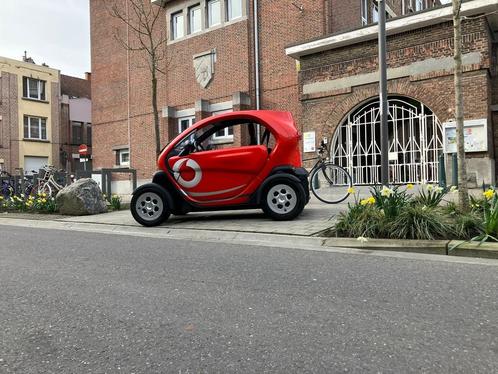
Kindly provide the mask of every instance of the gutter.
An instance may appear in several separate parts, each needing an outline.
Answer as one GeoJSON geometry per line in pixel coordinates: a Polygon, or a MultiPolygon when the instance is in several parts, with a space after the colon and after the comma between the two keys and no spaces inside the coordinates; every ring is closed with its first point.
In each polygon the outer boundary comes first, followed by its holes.
{"type": "MultiPolygon", "coordinates": [[[[331,35],[327,37],[287,47],[285,51],[288,56],[298,59],[303,56],[358,43],[377,39],[378,35],[378,24],[368,26],[355,30],[331,35]]],[[[452,5],[446,6],[407,16],[389,20],[386,24],[386,31],[388,36],[422,28],[440,23],[452,21],[452,5]]],[[[466,17],[486,13],[495,12],[498,7],[498,0],[475,0],[462,3],[461,15],[466,17]]]]}

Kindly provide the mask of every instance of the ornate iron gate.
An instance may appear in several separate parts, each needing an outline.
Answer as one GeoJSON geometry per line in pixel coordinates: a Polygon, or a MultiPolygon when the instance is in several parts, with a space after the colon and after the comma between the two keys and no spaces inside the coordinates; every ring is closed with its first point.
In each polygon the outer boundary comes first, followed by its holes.
{"type": "MultiPolygon", "coordinates": [[[[424,104],[405,98],[393,98],[388,100],[389,113],[388,117],[389,137],[389,165],[390,181],[394,184],[417,183],[438,183],[439,157],[443,150],[442,127],[436,116],[424,104]]],[[[331,161],[347,169],[352,177],[355,185],[376,184],[380,182],[380,166],[381,162],[380,141],[380,125],[379,100],[366,104],[351,112],[341,125],[337,129],[332,140],[331,161]]]]}

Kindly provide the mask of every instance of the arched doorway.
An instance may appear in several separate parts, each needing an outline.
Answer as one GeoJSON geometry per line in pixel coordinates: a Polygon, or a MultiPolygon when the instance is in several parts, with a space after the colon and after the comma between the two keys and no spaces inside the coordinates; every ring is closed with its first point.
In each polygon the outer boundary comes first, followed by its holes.
{"type": "MultiPolygon", "coordinates": [[[[438,183],[439,157],[443,150],[442,126],[435,114],[423,104],[415,100],[404,97],[390,97],[388,101],[389,113],[388,117],[389,139],[389,164],[390,182],[394,184],[417,183],[438,183]]],[[[379,100],[375,99],[364,104],[350,112],[336,130],[331,145],[331,161],[348,169],[355,185],[364,185],[380,183],[381,172],[380,125],[379,100]]]]}

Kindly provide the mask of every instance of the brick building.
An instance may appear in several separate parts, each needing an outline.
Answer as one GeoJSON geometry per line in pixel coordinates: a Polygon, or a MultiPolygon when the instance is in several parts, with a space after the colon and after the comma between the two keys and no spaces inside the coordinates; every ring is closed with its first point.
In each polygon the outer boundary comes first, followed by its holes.
{"type": "Polygon", "coordinates": [[[32,59],[25,56],[22,61],[0,57],[0,169],[12,174],[16,174],[22,169],[29,173],[47,164],[59,166],[59,121],[60,71],[44,65],[36,65],[32,59]]]}
{"type": "MultiPolygon", "coordinates": [[[[455,150],[453,67],[453,46],[452,7],[448,6],[387,20],[389,120],[389,157],[391,181],[397,183],[420,182],[436,182],[439,178],[439,157],[445,154],[446,170],[451,178],[451,155],[455,150]]],[[[348,169],[356,184],[377,183],[380,179],[380,133],[378,99],[378,73],[377,30],[375,26],[367,26],[360,29],[331,35],[288,47],[286,53],[300,61],[299,86],[302,132],[314,132],[318,138],[326,137],[331,140],[332,159],[348,169]]],[[[498,143],[497,39],[498,23],[498,0],[475,0],[463,3],[463,79],[467,166],[469,178],[476,185],[495,183],[495,154],[498,143]]]]}
{"type": "Polygon", "coordinates": [[[85,79],[65,75],[61,75],[61,99],[60,122],[60,134],[61,143],[60,148],[61,154],[60,159],[62,168],[70,172],[74,172],[85,169],[92,170],[91,148],[92,144],[91,103],[91,73],[85,73],[85,79]],[[78,147],[83,144],[87,145],[89,150],[89,155],[86,163],[80,162],[80,156],[78,152],[78,147]]]}
{"type": "MultiPolygon", "coordinates": [[[[165,144],[194,121],[225,111],[260,108],[292,111],[302,132],[315,132],[316,142],[326,136],[334,145],[333,158],[350,169],[357,183],[377,182],[377,125],[375,99],[378,91],[376,38],[378,13],[376,2],[371,0],[341,1],[291,0],[267,1],[239,0],[152,0],[152,7],[161,7],[160,28],[167,33],[165,74],[159,76],[159,102],[161,109],[161,139],[165,144]],[[359,143],[359,134],[369,140],[359,143]]],[[[443,152],[444,134],[452,141],[450,118],[453,99],[451,54],[452,50],[451,7],[432,0],[392,0],[387,3],[389,39],[389,91],[393,113],[390,157],[393,182],[438,180],[438,158],[443,152]]],[[[94,144],[94,167],[130,166],[137,169],[139,179],[148,180],[156,168],[154,137],[149,74],[138,52],[127,52],[112,35],[117,31],[123,38],[133,38],[133,32],[118,20],[110,16],[103,1],[91,0],[92,81],[94,144]]],[[[496,54],[494,14],[486,15],[498,0],[474,0],[464,3],[465,13],[470,18],[464,22],[466,118],[477,139],[486,133],[486,148],[479,142],[479,152],[470,153],[469,168],[476,170],[474,180],[494,181],[494,149],[492,109],[496,102],[496,54]]],[[[219,141],[231,145],[236,137],[228,133],[219,135],[219,141]]],[[[123,10],[127,10],[127,0],[114,0],[123,10]]]]}

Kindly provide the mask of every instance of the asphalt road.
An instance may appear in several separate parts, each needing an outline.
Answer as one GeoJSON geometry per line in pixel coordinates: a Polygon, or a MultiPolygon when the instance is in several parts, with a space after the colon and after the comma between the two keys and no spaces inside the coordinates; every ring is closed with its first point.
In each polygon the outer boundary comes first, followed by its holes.
{"type": "Polygon", "coordinates": [[[305,251],[289,249],[206,243],[0,226],[0,373],[296,373],[375,372],[396,373],[419,372],[450,373],[498,373],[498,267],[423,259],[419,260],[351,254],[305,251]]]}

